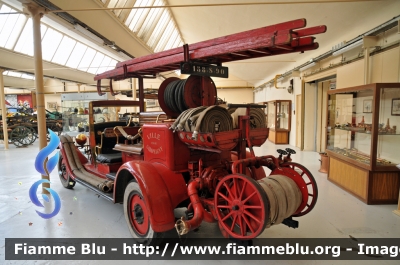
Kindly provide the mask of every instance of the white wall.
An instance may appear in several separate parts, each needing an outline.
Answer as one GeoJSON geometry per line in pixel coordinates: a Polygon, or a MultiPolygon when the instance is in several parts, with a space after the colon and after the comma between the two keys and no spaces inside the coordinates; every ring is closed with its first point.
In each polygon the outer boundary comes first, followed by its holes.
{"type": "Polygon", "coordinates": [[[296,115],[298,114],[293,111],[296,109],[296,95],[301,94],[301,81],[299,77],[288,77],[277,83],[277,87],[282,87],[282,89],[275,88],[273,84],[263,89],[254,92],[254,102],[257,103],[265,102],[273,100],[291,100],[291,131],[289,134],[289,144],[295,146],[296,140],[296,115]],[[290,79],[293,79],[293,93],[289,94],[286,88],[290,85],[290,79]]]}
{"type": "Polygon", "coordinates": [[[304,99],[305,103],[304,124],[304,151],[315,151],[316,145],[316,126],[317,122],[316,118],[317,100],[317,88],[315,83],[305,83],[305,92],[304,99]]]}
{"type": "Polygon", "coordinates": [[[364,70],[363,72],[364,64],[364,60],[360,60],[355,62],[338,68],[337,71],[337,89],[349,87],[356,86],[364,84],[364,70]]]}
{"type": "Polygon", "coordinates": [[[238,89],[234,88],[236,89],[217,89],[217,93],[218,97],[222,99],[228,103],[244,104],[249,103],[253,103],[253,89],[248,88],[246,89],[238,89]]]}
{"type": "Polygon", "coordinates": [[[400,78],[399,74],[400,68],[400,48],[399,47],[386,51],[376,55],[371,58],[371,66],[373,70],[371,73],[371,83],[384,82],[400,82],[400,78]]]}
{"type": "Polygon", "coordinates": [[[61,106],[61,102],[60,95],[54,94],[47,94],[49,95],[45,95],[45,108],[49,111],[56,111],[62,112],[61,106]],[[56,103],[57,109],[55,109],[49,108],[49,107],[48,103],[56,103]]]}

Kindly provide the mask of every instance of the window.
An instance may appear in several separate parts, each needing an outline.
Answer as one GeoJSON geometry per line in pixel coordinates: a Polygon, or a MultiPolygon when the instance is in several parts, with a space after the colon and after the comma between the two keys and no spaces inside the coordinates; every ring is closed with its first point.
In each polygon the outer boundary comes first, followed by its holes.
{"type": "MultiPolygon", "coordinates": [[[[11,50],[14,46],[21,31],[27,20],[26,16],[22,14],[10,14],[6,15],[0,15],[0,46],[11,50]]],[[[0,13],[16,12],[16,11],[4,5],[0,9],[0,13]]]]}
{"type": "Polygon", "coordinates": [[[48,28],[44,37],[42,40],[42,56],[43,60],[50,61],[51,61],[63,37],[63,35],[57,31],[51,28],[48,28]]]}
{"type": "MultiPolygon", "coordinates": [[[[124,24],[134,33],[146,43],[152,50],[156,52],[177,47],[181,43],[183,43],[178,29],[168,9],[157,8],[151,9],[131,9],[128,16],[126,10],[113,10],[114,14],[119,18],[120,22],[124,24]]],[[[135,1],[131,0],[109,0],[107,7],[133,7],[156,6],[165,6],[165,0],[139,0],[135,1]]]]}
{"type": "Polygon", "coordinates": [[[97,52],[93,59],[91,64],[90,65],[89,69],[86,71],[93,74],[96,74],[98,70],[98,68],[103,60],[105,56],[104,55],[104,54],[97,52]]]}
{"type": "MultiPolygon", "coordinates": [[[[107,70],[110,66],[111,62],[112,59],[110,57],[106,56],[105,55],[102,61],[99,65],[99,69],[98,67],[97,73],[101,73],[107,71],[107,70]]],[[[115,65],[114,66],[115,68],[115,65]]]]}
{"type": "Polygon", "coordinates": [[[167,41],[168,41],[173,31],[174,27],[173,22],[170,20],[166,28],[163,32],[161,37],[158,42],[155,48],[154,49],[155,52],[163,51],[167,41]]]}
{"type": "Polygon", "coordinates": [[[57,63],[63,65],[65,65],[67,61],[70,56],[73,49],[74,49],[75,45],[77,42],[71,38],[70,38],[67,36],[63,36],[63,37],[59,46],[53,58],[52,62],[57,63]]]}
{"type": "MultiPolygon", "coordinates": [[[[42,53],[43,60],[73,68],[90,73],[95,74],[99,71],[106,71],[114,68],[118,61],[98,51],[87,46],[57,30],[41,23],[42,53]]],[[[26,55],[33,56],[33,30],[32,19],[22,14],[8,14],[4,15],[0,15],[0,46],[26,55]]],[[[18,12],[19,11],[0,3],[0,13],[18,12]]],[[[9,71],[9,75],[22,78],[33,79],[33,77],[26,74],[22,74],[17,72],[9,71]]],[[[110,3],[119,6],[133,0],[117,0],[115,1],[110,1],[110,3]]]]}
{"type": "Polygon", "coordinates": [[[88,71],[88,69],[96,53],[97,52],[93,49],[89,47],[87,47],[87,49],[78,67],[79,70],[84,71],[88,71]]]}
{"type": "Polygon", "coordinates": [[[85,45],[79,42],[77,42],[72,52],[69,57],[68,62],[67,60],[66,66],[73,68],[78,68],[80,62],[88,47],[85,45]]]}

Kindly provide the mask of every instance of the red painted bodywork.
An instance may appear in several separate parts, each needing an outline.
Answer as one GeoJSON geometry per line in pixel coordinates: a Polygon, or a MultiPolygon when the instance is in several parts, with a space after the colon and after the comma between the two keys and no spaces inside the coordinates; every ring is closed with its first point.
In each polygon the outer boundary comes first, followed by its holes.
{"type": "Polygon", "coordinates": [[[178,139],[178,135],[168,128],[171,126],[168,124],[145,124],[143,127],[143,144],[144,160],[148,162],[155,163],[160,163],[164,165],[172,171],[178,171],[187,170],[187,162],[190,155],[190,151],[185,144],[184,144],[178,139]]]}
{"type": "Polygon", "coordinates": [[[131,154],[132,153],[122,152],[122,162],[125,163],[130,161],[143,160],[144,160],[144,159],[143,155],[131,154]]]}
{"type": "MultiPolygon", "coordinates": [[[[226,62],[318,49],[318,44],[312,35],[326,32],[326,26],[306,28],[306,19],[299,19],[278,24],[208,40],[118,63],[115,69],[96,75],[98,93],[102,94],[101,79],[109,79],[111,93],[114,94],[111,81],[132,78],[138,79],[139,101],[98,101],[90,102],[89,111],[91,162],[78,151],[79,159],[87,171],[100,178],[114,178],[107,173],[115,173],[113,196],[114,202],[123,202],[124,191],[129,182],[133,180],[138,183],[145,203],[141,207],[147,207],[151,226],[155,232],[162,232],[172,229],[175,224],[174,209],[181,203],[187,206],[189,211],[193,211],[193,218],[189,220],[181,220],[181,224],[190,230],[199,226],[202,221],[213,222],[218,219],[217,204],[214,200],[222,179],[236,178],[243,180],[246,186],[243,190],[260,190],[256,181],[266,177],[263,166],[270,168],[273,175],[277,174],[284,175],[294,180],[302,192],[303,200],[295,214],[301,212],[307,205],[307,185],[300,174],[290,167],[284,167],[278,159],[271,155],[256,157],[252,146],[261,146],[268,137],[269,128],[250,129],[250,110],[254,105],[236,106],[246,108],[246,115],[239,117],[238,128],[228,132],[210,133],[199,133],[194,140],[192,132],[179,131],[174,133],[170,128],[170,123],[145,123],[142,127],[142,150],[139,142],[129,147],[128,141],[121,144],[122,162],[111,164],[101,164],[96,161],[95,148],[98,143],[98,132],[93,128],[103,129],[101,124],[95,124],[93,117],[95,106],[121,106],[125,104],[138,107],[144,112],[144,78],[154,78],[161,72],[177,70],[183,62],[192,62],[219,65],[226,62]],[[190,204],[186,203],[190,197],[190,204]]],[[[196,105],[208,106],[216,100],[213,93],[215,86],[205,86],[205,77],[191,79],[200,88],[194,93],[188,90],[185,99],[192,100],[191,94],[196,96],[196,105]]],[[[164,93],[159,93],[158,99],[163,110],[170,118],[175,118],[180,114],[165,111],[164,93]]],[[[168,83],[177,79],[173,78],[165,81],[159,90],[163,92],[168,83]]],[[[75,179],[70,165],[66,162],[66,171],[75,179]]],[[[65,159],[65,152],[60,144],[60,150],[65,159]]],[[[311,177],[310,182],[316,188],[315,180],[311,177]]],[[[250,238],[243,234],[237,238],[246,239],[250,238]]],[[[262,214],[262,223],[266,221],[262,214]]],[[[228,234],[221,228],[224,235],[228,234]]]]}
{"type": "Polygon", "coordinates": [[[117,182],[121,171],[127,170],[135,179],[139,185],[143,194],[147,206],[149,211],[151,225],[154,231],[161,232],[169,230],[173,228],[175,223],[174,210],[177,205],[183,200],[188,198],[186,184],[181,174],[174,173],[167,169],[164,165],[156,163],[151,163],[144,161],[132,161],[124,164],[119,170],[115,181],[117,182]]]}

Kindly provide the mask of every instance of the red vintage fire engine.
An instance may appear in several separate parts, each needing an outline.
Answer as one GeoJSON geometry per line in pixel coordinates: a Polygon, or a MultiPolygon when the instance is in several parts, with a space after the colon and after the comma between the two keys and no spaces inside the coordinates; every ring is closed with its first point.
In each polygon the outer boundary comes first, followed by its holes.
{"type": "Polygon", "coordinates": [[[319,47],[311,35],[326,32],[326,26],[307,28],[305,18],[214,39],[118,63],[115,69],[96,76],[98,93],[102,94],[101,79],[110,79],[110,91],[113,95],[112,80],[122,80],[128,78],[137,78],[139,85],[139,101],[115,100],[89,102],[89,143],[85,154],[79,150],[79,136],[76,142],[68,135],[60,135],[60,146],[59,175],[64,187],[72,189],[77,181],[115,203],[123,203],[125,217],[132,236],[140,243],[150,244],[157,243],[165,231],[175,228],[180,236],[199,227],[202,222],[217,222],[223,236],[243,240],[250,240],[258,236],[268,227],[282,223],[295,228],[299,224],[291,218],[308,214],[316,204],[318,193],[316,183],[311,173],[302,165],[292,162],[291,154],[295,153],[292,149],[280,150],[278,158],[272,155],[255,156],[253,147],[262,145],[268,137],[269,130],[265,124],[264,106],[253,104],[238,104],[218,105],[216,87],[210,76],[227,77],[228,69],[222,63],[251,58],[311,50],[319,47]],[[163,81],[158,91],[158,100],[163,112],[144,112],[144,99],[143,78],[155,78],[159,73],[178,69],[191,76],[187,79],[169,78],[163,81]],[[180,218],[174,217],[174,208],[187,207],[186,215],[180,218]],[[118,114],[130,112],[133,106],[141,109],[138,115],[126,115],[122,120],[118,114]],[[267,177],[264,168],[268,168],[271,172],[267,177]],[[96,119],[98,115],[107,115],[101,119],[96,119]]]}

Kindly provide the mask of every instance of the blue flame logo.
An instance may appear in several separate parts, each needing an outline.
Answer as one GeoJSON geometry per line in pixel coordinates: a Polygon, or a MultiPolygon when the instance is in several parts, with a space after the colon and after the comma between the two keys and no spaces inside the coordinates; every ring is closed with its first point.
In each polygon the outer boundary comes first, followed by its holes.
{"type": "MultiPolygon", "coordinates": [[[[43,175],[49,176],[52,171],[56,166],[59,159],[59,151],[52,157],[48,159],[46,164],[46,159],[57,147],[60,141],[59,137],[55,134],[52,130],[48,129],[50,136],[50,141],[48,145],[39,151],[35,161],[35,167],[37,171],[43,175]]],[[[43,218],[48,219],[53,217],[59,213],[61,206],[61,201],[59,196],[53,189],[49,188],[45,188],[52,196],[54,200],[55,204],[54,210],[50,213],[43,213],[36,210],[37,214],[43,218]]],[[[39,207],[44,207],[37,197],[37,191],[38,187],[44,183],[50,183],[50,181],[46,179],[41,179],[32,185],[29,191],[29,195],[32,203],[39,207]]],[[[46,194],[42,194],[42,198],[48,203],[50,201],[48,196],[46,194]]]]}

